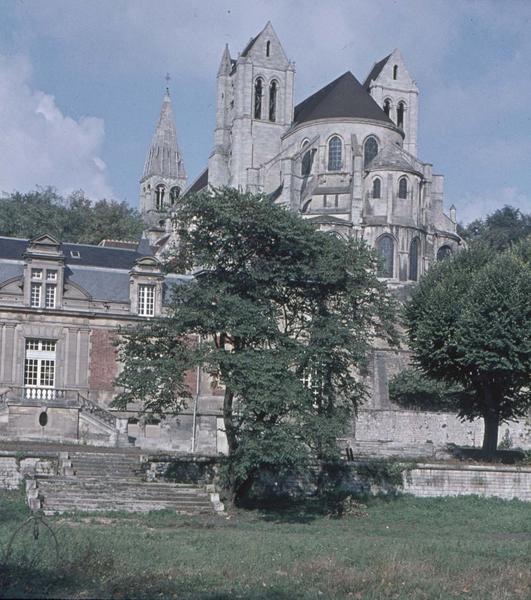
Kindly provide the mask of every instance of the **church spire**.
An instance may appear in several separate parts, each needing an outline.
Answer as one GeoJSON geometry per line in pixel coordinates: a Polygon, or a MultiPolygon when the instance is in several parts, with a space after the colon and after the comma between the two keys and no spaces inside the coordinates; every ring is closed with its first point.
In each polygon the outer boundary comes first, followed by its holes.
{"type": "Polygon", "coordinates": [[[187,185],[187,179],[181,153],[178,146],[176,129],[168,86],[166,89],[160,114],[147,156],[144,167],[143,175],[140,181],[140,211],[147,225],[164,229],[164,223],[166,218],[176,205],[181,194],[187,185]]]}
{"type": "Polygon", "coordinates": [[[182,158],[177,141],[177,135],[170,97],[168,88],[166,88],[159,119],[151,144],[146,160],[144,168],[143,179],[153,176],[157,176],[170,179],[186,179],[186,175],[182,158]]]}
{"type": "Polygon", "coordinates": [[[229,74],[232,67],[232,63],[228,44],[226,44],[220,63],[218,71],[218,75],[229,74]]]}

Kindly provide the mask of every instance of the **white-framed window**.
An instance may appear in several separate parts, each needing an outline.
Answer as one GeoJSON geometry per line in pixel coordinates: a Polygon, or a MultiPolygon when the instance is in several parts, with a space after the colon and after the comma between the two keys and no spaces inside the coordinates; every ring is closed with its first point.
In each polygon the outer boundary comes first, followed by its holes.
{"type": "Polygon", "coordinates": [[[42,284],[33,282],[32,281],[30,291],[30,307],[40,308],[41,304],[42,284]]]}
{"type": "Polygon", "coordinates": [[[57,271],[55,270],[48,269],[46,272],[46,280],[49,281],[53,282],[57,281],[57,271]]]}
{"type": "Polygon", "coordinates": [[[34,268],[35,269],[31,269],[31,279],[39,281],[42,280],[43,272],[43,270],[42,269],[34,268]]]}
{"type": "Polygon", "coordinates": [[[56,361],[56,340],[50,340],[26,338],[24,373],[24,383],[27,398],[50,399],[54,397],[52,391],[55,387],[56,361]]]}
{"type": "Polygon", "coordinates": [[[47,284],[45,290],[45,308],[56,308],[56,296],[57,286],[54,284],[47,284]]]}
{"type": "Polygon", "coordinates": [[[155,286],[150,284],[139,284],[138,289],[138,314],[141,316],[154,316],[155,312],[155,286]]]}

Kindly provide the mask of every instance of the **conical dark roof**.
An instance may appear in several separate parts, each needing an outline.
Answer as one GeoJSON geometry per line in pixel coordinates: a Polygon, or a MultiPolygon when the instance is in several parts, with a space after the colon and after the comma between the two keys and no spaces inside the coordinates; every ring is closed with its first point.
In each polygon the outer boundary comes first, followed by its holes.
{"type": "Polygon", "coordinates": [[[334,118],[361,118],[381,121],[390,124],[394,124],[390,119],[349,70],[348,71],[303,101],[295,107],[294,125],[319,119],[334,118]]]}

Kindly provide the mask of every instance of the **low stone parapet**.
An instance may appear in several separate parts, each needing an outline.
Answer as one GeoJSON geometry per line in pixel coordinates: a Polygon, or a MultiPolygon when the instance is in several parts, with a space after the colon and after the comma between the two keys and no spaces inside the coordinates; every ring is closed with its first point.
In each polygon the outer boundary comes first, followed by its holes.
{"type": "Polygon", "coordinates": [[[419,497],[429,497],[471,495],[509,499],[515,499],[531,502],[531,466],[526,466],[470,465],[437,464],[418,464],[412,469],[405,472],[403,476],[404,480],[403,491],[419,497]]]}

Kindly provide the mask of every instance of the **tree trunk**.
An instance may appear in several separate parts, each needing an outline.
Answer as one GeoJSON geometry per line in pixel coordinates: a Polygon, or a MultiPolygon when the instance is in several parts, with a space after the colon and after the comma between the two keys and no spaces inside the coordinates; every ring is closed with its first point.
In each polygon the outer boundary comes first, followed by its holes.
{"type": "Polygon", "coordinates": [[[227,439],[229,460],[228,471],[228,480],[227,497],[226,499],[231,506],[235,506],[236,493],[237,491],[235,478],[232,469],[232,465],[231,458],[235,453],[238,444],[233,419],[233,406],[234,394],[227,385],[224,392],[223,410],[223,418],[225,431],[227,439]]]}
{"type": "Polygon", "coordinates": [[[490,460],[493,459],[496,453],[498,440],[499,416],[497,413],[491,412],[484,416],[484,434],[482,450],[486,458],[490,460]]]}

